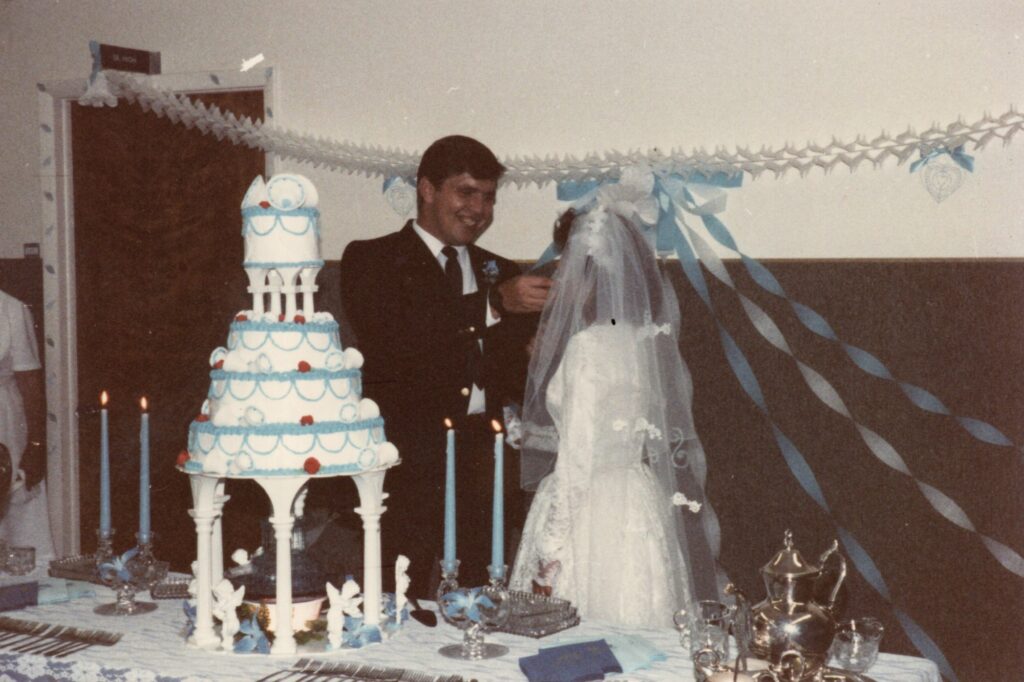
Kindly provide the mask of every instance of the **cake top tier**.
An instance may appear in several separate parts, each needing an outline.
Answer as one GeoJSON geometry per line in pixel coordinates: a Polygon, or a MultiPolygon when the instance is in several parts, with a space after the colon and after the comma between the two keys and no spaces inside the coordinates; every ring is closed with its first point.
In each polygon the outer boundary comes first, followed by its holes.
{"type": "Polygon", "coordinates": [[[302,208],[313,209],[317,208],[319,200],[317,191],[311,181],[302,175],[294,174],[276,174],[266,183],[262,176],[257,176],[250,185],[242,201],[241,208],[260,207],[266,209],[273,208],[282,211],[290,211],[302,208]]]}

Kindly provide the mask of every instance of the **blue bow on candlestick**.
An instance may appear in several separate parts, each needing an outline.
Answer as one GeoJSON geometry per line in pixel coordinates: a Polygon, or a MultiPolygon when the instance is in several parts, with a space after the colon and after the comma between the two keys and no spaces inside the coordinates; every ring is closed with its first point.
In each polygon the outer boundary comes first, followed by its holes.
{"type": "Polygon", "coordinates": [[[489,597],[481,594],[481,588],[473,588],[471,589],[462,589],[447,593],[441,597],[441,605],[447,617],[454,619],[464,617],[475,623],[482,622],[483,616],[480,609],[494,609],[495,605],[489,597]]]}

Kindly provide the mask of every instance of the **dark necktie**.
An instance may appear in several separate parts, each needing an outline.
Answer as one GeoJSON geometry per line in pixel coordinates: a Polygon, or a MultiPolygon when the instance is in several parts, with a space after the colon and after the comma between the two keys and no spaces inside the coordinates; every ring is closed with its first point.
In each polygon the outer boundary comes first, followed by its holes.
{"type": "MultiPolygon", "coordinates": [[[[446,257],[444,269],[448,286],[454,297],[461,299],[463,292],[463,278],[462,269],[459,263],[457,250],[451,246],[444,246],[441,253],[446,257]]],[[[477,385],[481,385],[482,355],[479,343],[473,334],[466,334],[465,339],[465,359],[468,378],[477,385]]]]}
{"type": "Polygon", "coordinates": [[[458,297],[462,296],[463,292],[463,278],[462,269],[459,263],[457,250],[451,246],[444,246],[441,252],[447,258],[444,267],[445,275],[449,288],[454,295],[458,297]]]}

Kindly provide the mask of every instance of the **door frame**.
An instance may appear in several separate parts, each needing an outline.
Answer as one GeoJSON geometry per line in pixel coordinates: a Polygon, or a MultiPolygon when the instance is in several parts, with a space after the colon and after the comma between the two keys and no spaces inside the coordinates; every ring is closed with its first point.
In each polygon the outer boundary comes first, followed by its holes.
{"type": "MultiPolygon", "coordinates": [[[[57,556],[73,556],[81,553],[79,478],[80,474],[77,335],[76,321],[75,240],[71,130],[71,106],[87,91],[88,79],[72,79],[37,84],[39,107],[42,222],[41,255],[43,259],[43,326],[46,373],[48,496],[50,522],[57,556]]],[[[264,99],[264,121],[274,121],[279,109],[276,68],[269,67],[250,71],[209,71],[143,76],[151,85],[181,94],[246,90],[262,90],[264,99]]],[[[266,153],[266,175],[273,174],[274,156],[266,153]]]]}

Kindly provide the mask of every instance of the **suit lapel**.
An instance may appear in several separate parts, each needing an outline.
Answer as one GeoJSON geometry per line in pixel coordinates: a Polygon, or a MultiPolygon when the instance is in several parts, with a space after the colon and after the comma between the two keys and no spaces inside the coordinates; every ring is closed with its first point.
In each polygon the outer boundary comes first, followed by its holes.
{"type": "Polygon", "coordinates": [[[399,233],[397,253],[395,259],[396,267],[413,286],[426,288],[442,292],[447,291],[443,270],[437,260],[423,241],[416,233],[412,226],[412,221],[408,221],[399,233]]]}

